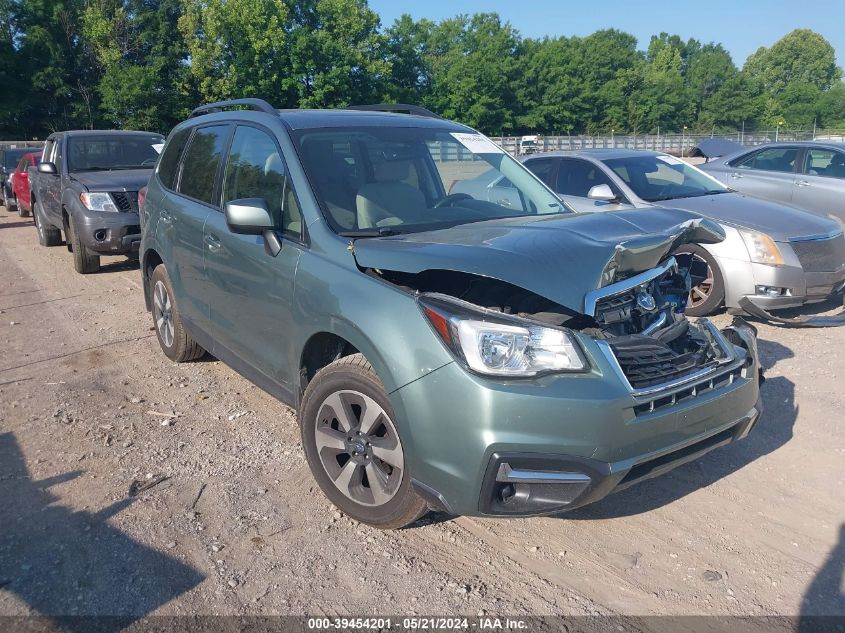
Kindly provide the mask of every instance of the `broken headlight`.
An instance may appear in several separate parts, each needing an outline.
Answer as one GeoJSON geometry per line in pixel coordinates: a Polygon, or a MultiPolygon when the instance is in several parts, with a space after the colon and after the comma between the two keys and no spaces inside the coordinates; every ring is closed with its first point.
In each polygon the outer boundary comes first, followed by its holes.
{"type": "Polygon", "coordinates": [[[531,377],[550,372],[584,372],[588,365],[577,343],[571,333],[565,329],[549,327],[522,319],[480,310],[464,302],[431,298],[419,300],[425,315],[447,347],[473,371],[488,375],[518,377],[531,377]]]}

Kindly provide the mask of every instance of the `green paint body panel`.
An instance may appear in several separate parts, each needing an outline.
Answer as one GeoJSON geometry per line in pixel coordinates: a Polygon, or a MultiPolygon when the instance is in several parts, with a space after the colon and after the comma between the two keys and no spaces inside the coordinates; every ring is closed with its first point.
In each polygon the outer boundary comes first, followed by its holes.
{"type": "MultiPolygon", "coordinates": [[[[610,263],[619,271],[654,265],[683,239],[719,240],[719,228],[706,222],[677,227],[696,218],[684,212],[636,211],[636,222],[624,214],[537,220],[485,222],[485,226],[402,237],[351,241],[334,233],[324,220],[283,121],[285,117],[240,111],[212,114],[187,121],[179,126],[226,122],[262,125],[277,138],[300,204],[304,234],[301,242],[284,238],[279,256],[265,254],[262,237],[229,234],[221,209],[191,201],[165,188],[156,173],[150,181],[143,213],[142,270],[149,308],[149,262],[161,259],[171,276],[177,301],[196,340],[246,376],[292,406],[297,406],[304,386],[301,371],[303,351],[313,336],[330,333],[346,340],[370,361],[392,400],[411,477],[440,495],[448,508],[459,514],[483,514],[479,502],[485,475],[493,453],[539,453],[584,458],[606,465],[618,477],[642,460],[722,431],[753,411],[760,395],[755,358],[734,382],[675,405],[637,415],[632,391],[592,338],[577,334],[591,368],[584,374],[555,374],[532,379],[494,379],[473,374],[457,361],[425,318],[415,295],[362,270],[388,263],[396,270],[408,272],[444,261],[444,268],[494,276],[518,285],[521,281],[574,310],[584,307],[584,295],[600,286],[610,263]],[[225,255],[209,253],[204,240],[210,235],[219,239],[225,255]]],[[[464,130],[463,126],[428,121],[424,124],[464,130]]],[[[405,120],[375,115],[385,125],[405,120]]],[[[745,349],[735,348],[739,360],[745,359],[745,349]]],[[[303,114],[291,119],[302,125],[303,114]]]]}

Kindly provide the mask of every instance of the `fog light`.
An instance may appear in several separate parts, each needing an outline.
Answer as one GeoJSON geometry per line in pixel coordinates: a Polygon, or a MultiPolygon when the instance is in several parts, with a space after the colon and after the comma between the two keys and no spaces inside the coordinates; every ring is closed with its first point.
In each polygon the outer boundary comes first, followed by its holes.
{"type": "Polygon", "coordinates": [[[784,297],[791,296],[791,292],[789,288],[776,287],[770,286],[757,285],[755,288],[755,293],[757,296],[774,297],[784,297]]]}

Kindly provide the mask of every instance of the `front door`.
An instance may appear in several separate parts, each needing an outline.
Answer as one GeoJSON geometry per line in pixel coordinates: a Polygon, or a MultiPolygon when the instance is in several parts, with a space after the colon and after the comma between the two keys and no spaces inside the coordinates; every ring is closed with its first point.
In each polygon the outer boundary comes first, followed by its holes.
{"type": "Polygon", "coordinates": [[[228,229],[223,211],[213,211],[206,220],[204,239],[208,300],[215,343],[214,353],[228,360],[232,354],[289,393],[297,368],[287,366],[293,342],[290,338],[295,273],[302,247],[301,240],[302,230],[298,203],[291,186],[281,152],[273,136],[263,129],[242,124],[236,128],[224,172],[222,200],[223,208],[228,201],[249,198],[261,198],[267,203],[282,243],[281,251],[274,257],[266,251],[263,236],[236,234],[228,229]]]}

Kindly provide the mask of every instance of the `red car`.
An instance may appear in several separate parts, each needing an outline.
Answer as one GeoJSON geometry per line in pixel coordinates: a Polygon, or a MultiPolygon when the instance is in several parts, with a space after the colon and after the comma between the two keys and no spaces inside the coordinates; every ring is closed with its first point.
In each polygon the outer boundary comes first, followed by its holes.
{"type": "Polygon", "coordinates": [[[17,207],[18,214],[23,217],[27,216],[31,214],[31,204],[28,172],[27,171],[29,167],[33,167],[41,162],[41,151],[24,154],[21,158],[11,176],[12,185],[13,199],[7,202],[7,206],[12,205],[17,207]]]}

